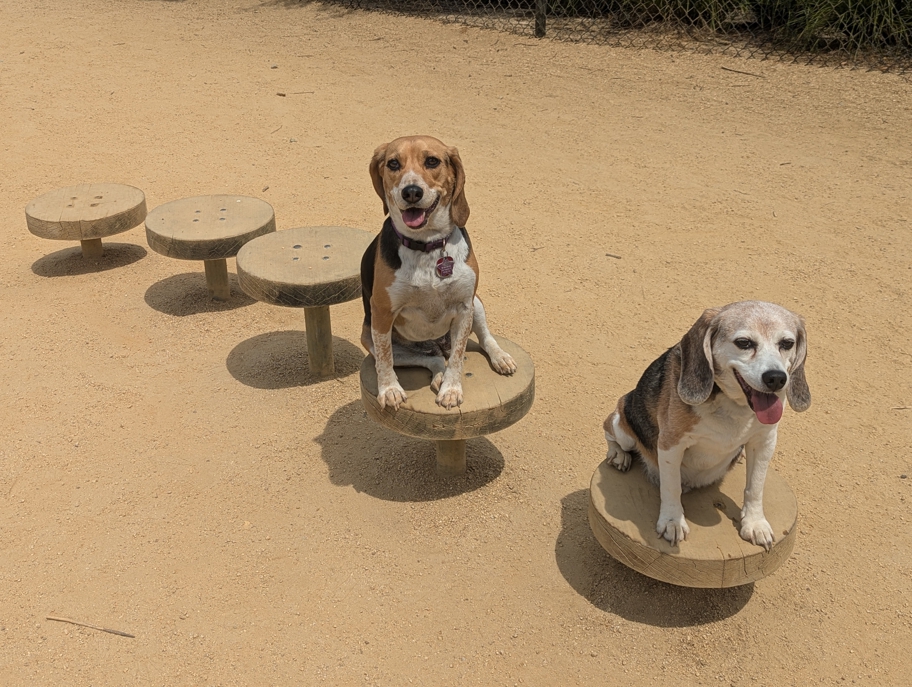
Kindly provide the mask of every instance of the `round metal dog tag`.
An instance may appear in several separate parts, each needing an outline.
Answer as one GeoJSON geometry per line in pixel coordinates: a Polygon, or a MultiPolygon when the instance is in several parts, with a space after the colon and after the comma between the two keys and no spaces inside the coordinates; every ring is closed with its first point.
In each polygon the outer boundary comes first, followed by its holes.
{"type": "Polygon", "coordinates": [[[441,278],[445,278],[449,277],[453,274],[454,260],[451,256],[444,256],[436,261],[436,273],[441,278]]]}

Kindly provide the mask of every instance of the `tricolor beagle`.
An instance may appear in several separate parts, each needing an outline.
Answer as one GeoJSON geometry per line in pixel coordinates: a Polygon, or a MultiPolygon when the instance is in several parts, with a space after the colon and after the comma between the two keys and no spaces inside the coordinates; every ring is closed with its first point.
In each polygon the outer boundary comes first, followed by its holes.
{"type": "Polygon", "coordinates": [[[769,550],[776,538],[764,514],[762,501],[765,477],[774,452],[784,396],[795,411],[804,411],[810,406],[811,398],[804,371],[807,348],[805,324],[802,317],[775,304],[757,301],[744,301],[705,311],[680,342],[654,361],[645,371],[634,390],[620,398],[616,409],[603,423],[608,446],[607,461],[623,472],[629,469],[632,456],[639,456],[649,477],[660,486],[661,503],[656,532],[674,545],[686,538],[689,531],[681,504],[681,492],[718,482],[744,452],[747,476],[740,526],[740,537],[769,550]]]}
{"type": "Polygon", "coordinates": [[[476,294],[479,268],[465,226],[470,210],[464,194],[465,176],[458,150],[428,136],[403,137],[375,149],[369,168],[374,187],[383,202],[384,214],[388,214],[381,231],[363,255],[361,267],[362,292],[365,315],[361,342],[376,360],[379,406],[397,408],[408,399],[395,374],[394,365],[427,367],[432,373],[431,388],[437,393],[436,402],[449,410],[463,403],[462,378],[464,355],[469,333],[474,331],[497,373],[509,375],[517,369],[512,357],[501,349],[488,329],[483,306],[476,294]]]}

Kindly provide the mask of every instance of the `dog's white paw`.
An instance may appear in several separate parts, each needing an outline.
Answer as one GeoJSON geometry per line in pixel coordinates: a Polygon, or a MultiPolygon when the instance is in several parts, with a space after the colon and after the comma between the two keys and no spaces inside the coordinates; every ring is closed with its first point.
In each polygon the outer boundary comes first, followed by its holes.
{"type": "Polygon", "coordinates": [[[686,522],[683,513],[676,515],[667,515],[661,514],[657,523],[656,528],[657,533],[671,544],[676,545],[685,539],[689,533],[689,527],[686,522]]]}
{"type": "Polygon", "coordinates": [[[447,409],[451,409],[457,407],[463,403],[463,392],[460,384],[454,384],[446,385],[446,384],[441,387],[436,399],[437,404],[447,409]]]}
{"type": "Polygon", "coordinates": [[[400,385],[397,383],[388,387],[379,390],[378,397],[378,402],[381,409],[388,406],[396,410],[407,400],[407,395],[400,385]]]}
{"type": "Polygon", "coordinates": [[[740,535],[743,539],[763,548],[769,552],[775,540],[774,534],[771,526],[765,518],[750,519],[742,517],[740,535]]]}
{"type": "Polygon", "coordinates": [[[490,361],[492,366],[495,371],[502,375],[512,375],[517,370],[517,366],[512,356],[502,350],[498,350],[494,355],[490,355],[490,361]]]}
{"type": "Polygon", "coordinates": [[[434,374],[430,385],[431,390],[436,394],[440,390],[444,375],[444,372],[438,372],[434,374]]]}
{"type": "Polygon", "coordinates": [[[620,445],[613,441],[608,440],[608,451],[606,457],[609,464],[612,465],[622,472],[628,471],[632,462],[631,454],[621,449],[620,445]]]}

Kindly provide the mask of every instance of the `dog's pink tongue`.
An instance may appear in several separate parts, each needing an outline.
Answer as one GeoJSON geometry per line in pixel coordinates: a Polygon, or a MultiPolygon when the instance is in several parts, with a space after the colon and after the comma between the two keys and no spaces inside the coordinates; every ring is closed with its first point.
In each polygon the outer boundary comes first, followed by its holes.
{"type": "Polygon", "coordinates": [[[421,226],[425,218],[425,211],[420,208],[408,208],[402,212],[402,218],[406,225],[413,228],[417,228],[421,226]]]}
{"type": "Polygon", "coordinates": [[[752,389],[751,394],[751,401],[753,409],[759,421],[764,424],[776,424],[781,418],[783,411],[783,405],[781,399],[774,394],[763,393],[752,389]]]}

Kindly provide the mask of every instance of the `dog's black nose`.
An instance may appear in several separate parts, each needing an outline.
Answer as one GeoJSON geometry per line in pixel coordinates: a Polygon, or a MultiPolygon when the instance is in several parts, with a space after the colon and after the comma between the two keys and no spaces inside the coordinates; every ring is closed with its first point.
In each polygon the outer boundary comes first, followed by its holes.
{"type": "Polygon", "coordinates": [[[412,184],[403,188],[402,193],[403,200],[408,203],[417,203],[423,196],[423,190],[418,185],[412,184]]]}
{"type": "Polygon", "coordinates": [[[762,374],[762,381],[770,391],[774,392],[783,388],[787,380],[787,375],[784,371],[776,370],[768,370],[762,374]]]}

